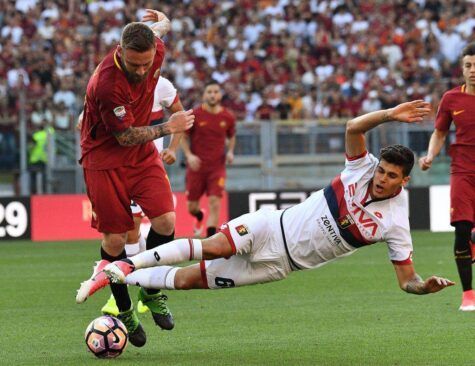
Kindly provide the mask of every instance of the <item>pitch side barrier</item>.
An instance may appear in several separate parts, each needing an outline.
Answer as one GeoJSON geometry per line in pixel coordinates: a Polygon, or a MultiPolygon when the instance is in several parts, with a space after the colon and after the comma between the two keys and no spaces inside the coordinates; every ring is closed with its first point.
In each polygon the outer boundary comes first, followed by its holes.
{"type": "MultiPolygon", "coordinates": [[[[74,195],[37,195],[29,197],[6,197],[0,198],[0,241],[8,241],[20,239],[30,239],[34,241],[73,240],[99,239],[100,235],[89,226],[92,213],[91,205],[86,195],[76,194],[74,195]]],[[[410,218],[411,228],[416,229],[436,231],[450,231],[454,229],[449,225],[450,204],[449,185],[409,188],[410,218]]],[[[264,207],[275,209],[282,209],[299,203],[306,199],[313,191],[305,190],[289,190],[287,191],[239,191],[229,192],[223,196],[220,223],[225,222],[246,213],[255,211],[264,207]]],[[[186,197],[184,192],[174,192],[174,199],[177,216],[176,231],[176,237],[185,237],[194,235],[192,230],[194,218],[188,214],[186,206],[186,197]]],[[[150,223],[146,218],[142,222],[143,232],[147,234],[150,223]]],[[[201,202],[202,207],[207,207],[207,201],[205,197],[201,202]]]]}

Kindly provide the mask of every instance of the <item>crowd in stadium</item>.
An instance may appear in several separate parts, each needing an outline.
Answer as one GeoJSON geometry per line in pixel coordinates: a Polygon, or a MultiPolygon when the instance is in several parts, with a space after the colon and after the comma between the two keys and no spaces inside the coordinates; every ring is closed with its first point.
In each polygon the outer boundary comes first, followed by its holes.
{"type": "Polygon", "coordinates": [[[327,0],[245,0],[123,1],[86,1],[17,0],[0,2],[0,128],[13,128],[17,123],[19,89],[25,88],[29,121],[32,126],[40,126],[46,122],[59,129],[70,129],[73,125],[72,117],[81,110],[86,84],[97,63],[119,41],[122,28],[127,22],[140,20],[146,8],[160,9],[171,18],[173,28],[165,40],[168,52],[163,74],[176,85],[186,109],[199,102],[204,82],[212,78],[223,85],[226,94],[224,104],[235,112],[239,120],[252,121],[259,119],[306,119],[346,117],[392,105],[408,99],[425,98],[436,106],[442,93],[459,80],[460,70],[457,57],[465,44],[475,40],[475,6],[472,1],[456,0],[393,0],[389,1],[327,0]]]}

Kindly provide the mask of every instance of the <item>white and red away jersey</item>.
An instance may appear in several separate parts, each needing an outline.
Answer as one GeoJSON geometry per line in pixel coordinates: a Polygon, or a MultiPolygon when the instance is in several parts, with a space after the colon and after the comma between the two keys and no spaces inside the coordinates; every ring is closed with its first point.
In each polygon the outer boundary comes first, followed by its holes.
{"type": "Polygon", "coordinates": [[[280,217],[280,225],[284,235],[284,243],[292,265],[296,269],[314,268],[339,257],[349,254],[358,248],[385,240],[388,246],[390,260],[396,264],[403,264],[410,263],[413,249],[409,223],[409,213],[407,192],[403,189],[391,198],[380,200],[371,200],[369,193],[369,186],[376,168],[379,162],[373,155],[365,152],[362,156],[346,159],[345,168],[339,176],[335,177],[329,186],[313,194],[305,201],[284,211],[280,217]]]}
{"type": "Polygon", "coordinates": [[[161,76],[160,76],[154,91],[154,98],[151,116],[150,119],[152,121],[160,120],[164,115],[163,108],[169,108],[179,99],[176,88],[174,86],[169,80],[161,76]]]}

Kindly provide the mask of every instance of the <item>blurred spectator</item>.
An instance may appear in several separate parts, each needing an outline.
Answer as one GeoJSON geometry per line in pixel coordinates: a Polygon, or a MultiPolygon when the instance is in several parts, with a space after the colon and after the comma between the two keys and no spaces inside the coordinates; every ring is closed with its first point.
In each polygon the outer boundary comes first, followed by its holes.
{"type": "Polygon", "coordinates": [[[367,113],[382,109],[381,108],[381,102],[378,97],[378,92],[375,90],[371,90],[368,94],[366,99],[364,99],[362,105],[362,109],[363,113],[367,113]]]}
{"type": "MultiPolygon", "coordinates": [[[[211,79],[233,86],[225,89],[227,94],[222,102],[239,109],[238,118],[252,120],[266,113],[269,106],[279,118],[324,118],[359,114],[379,103],[373,98],[364,98],[375,90],[382,105],[392,105],[417,96],[434,99],[433,90],[446,90],[459,81],[458,53],[468,41],[475,41],[475,7],[472,2],[462,0],[374,1],[339,0],[219,1],[188,0],[183,2],[164,0],[159,6],[172,20],[172,31],[165,39],[168,48],[167,61],[162,71],[170,77],[181,93],[183,105],[190,107],[201,97],[199,91],[205,81],[211,79]],[[295,89],[300,93],[298,98],[292,94],[290,103],[283,94],[295,89]]],[[[27,86],[28,109],[33,113],[37,99],[53,99],[55,104],[64,103],[68,111],[74,113],[81,109],[87,80],[105,53],[115,46],[125,23],[139,20],[146,7],[156,7],[157,3],[147,0],[74,1],[30,0],[0,2],[0,97],[15,114],[19,87],[27,86]]]]}

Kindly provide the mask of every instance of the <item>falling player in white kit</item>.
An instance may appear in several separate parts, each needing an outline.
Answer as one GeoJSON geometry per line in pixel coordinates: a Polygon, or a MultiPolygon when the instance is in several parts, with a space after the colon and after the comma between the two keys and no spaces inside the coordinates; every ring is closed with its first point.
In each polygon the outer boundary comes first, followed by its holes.
{"type": "Polygon", "coordinates": [[[408,198],[404,188],[410,179],[409,175],[414,163],[414,156],[411,150],[400,145],[392,145],[381,150],[380,161],[366,151],[365,133],[382,123],[393,121],[410,123],[419,122],[430,110],[428,103],[420,100],[401,104],[393,108],[369,113],[348,121],[346,129],[346,156],[345,169],[326,188],[315,193],[302,203],[285,210],[263,210],[243,215],[224,224],[220,232],[207,239],[180,239],[142,253],[136,256],[109,264],[92,282],[82,282],[76,301],[81,302],[103,285],[107,285],[109,281],[160,289],[214,289],[262,283],[284,279],[293,271],[315,268],[337,258],[350,254],[360,247],[382,241],[388,244],[389,258],[393,263],[400,288],[406,292],[420,295],[439,291],[455,283],[442,277],[432,276],[424,280],[416,273],[411,259],[413,250],[408,218],[408,198]],[[202,260],[199,264],[182,268],[168,266],[190,260],[202,260]]]}

